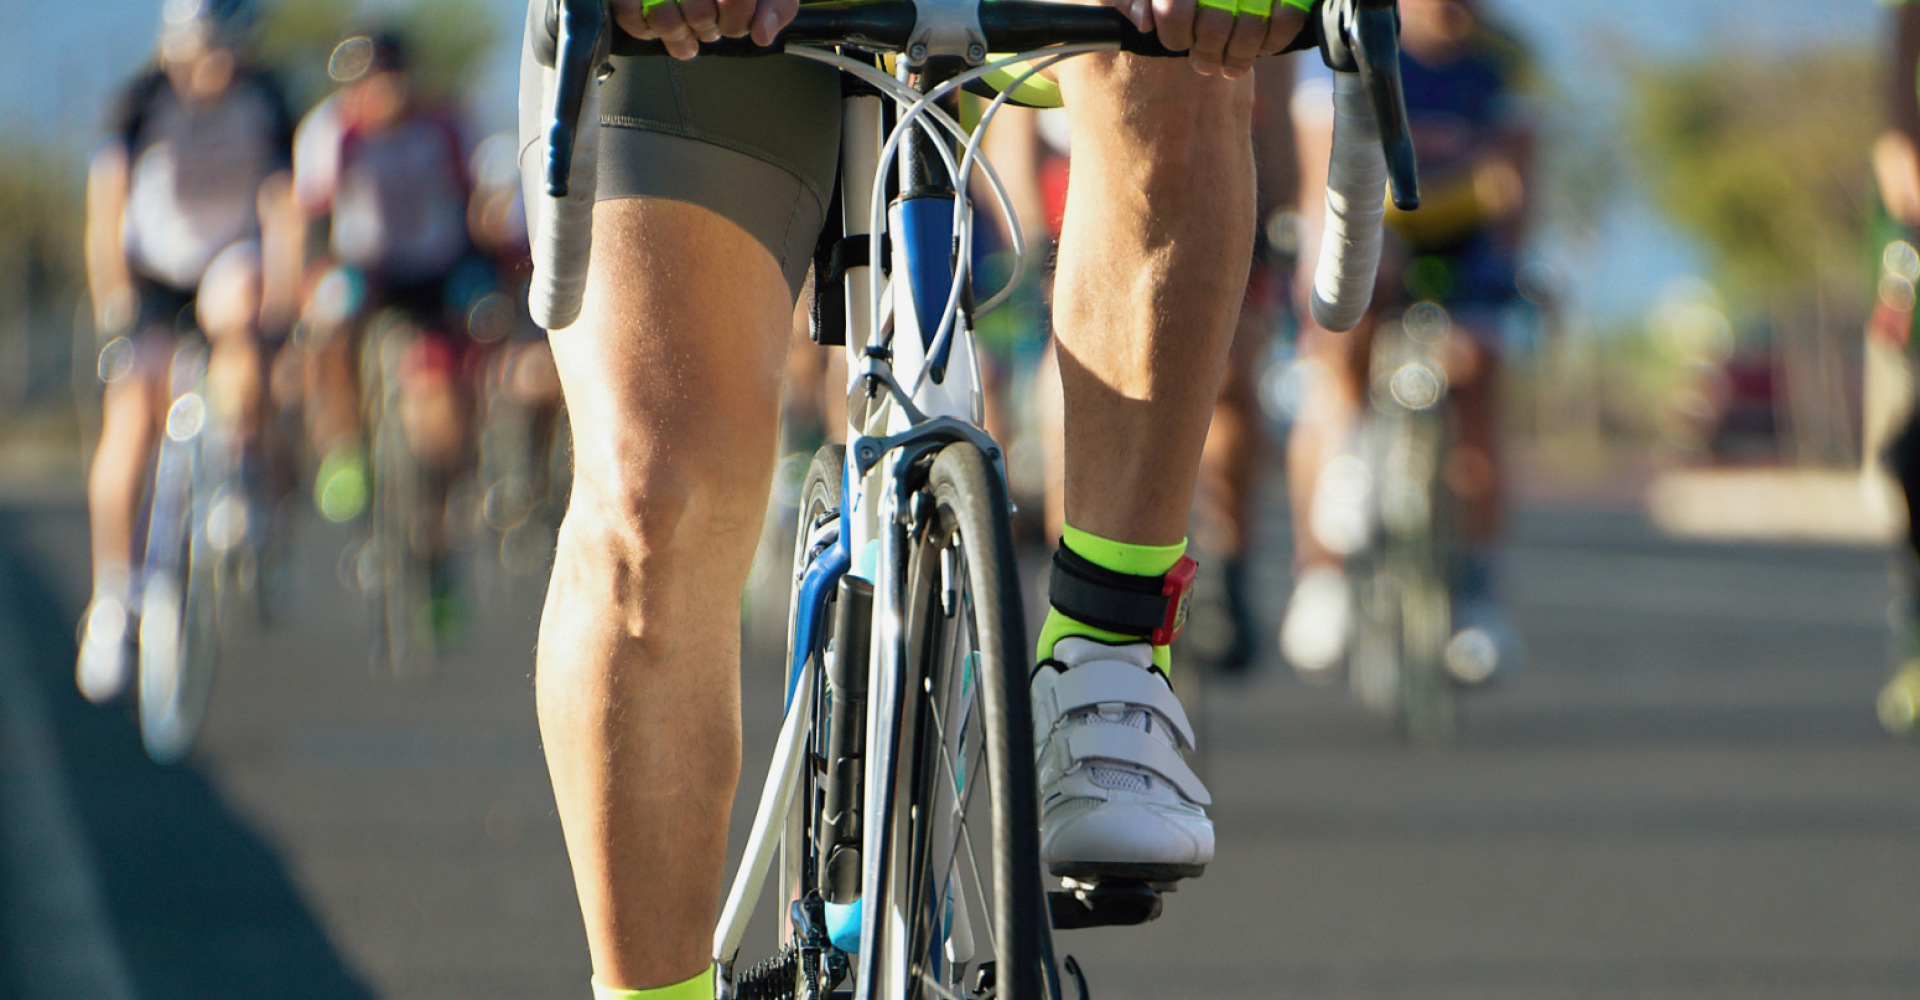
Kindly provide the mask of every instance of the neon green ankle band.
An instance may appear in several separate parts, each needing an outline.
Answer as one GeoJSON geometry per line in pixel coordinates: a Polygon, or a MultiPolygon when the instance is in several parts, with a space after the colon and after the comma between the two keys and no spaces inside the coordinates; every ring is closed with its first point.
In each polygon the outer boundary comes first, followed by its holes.
{"type": "Polygon", "coordinates": [[[645,990],[621,990],[603,986],[595,979],[592,984],[595,1000],[712,1000],[715,995],[713,984],[713,969],[709,967],[688,980],[677,984],[645,990]]]}
{"type": "Polygon", "coordinates": [[[1122,542],[1098,536],[1068,524],[1063,526],[1062,540],[1072,552],[1102,568],[1118,573],[1137,576],[1157,576],[1165,574],[1177,564],[1188,548],[1186,539],[1173,545],[1153,546],[1122,542]]]}
{"type": "MultiPolygon", "coordinates": [[[[1153,546],[1122,542],[1095,535],[1070,525],[1064,525],[1062,542],[1072,552],[1104,569],[1135,576],[1161,576],[1172,570],[1186,552],[1187,544],[1185,540],[1173,545],[1153,546]]],[[[1039,635],[1037,658],[1043,661],[1052,657],[1055,644],[1062,638],[1080,636],[1104,642],[1137,642],[1142,637],[1121,634],[1084,624],[1056,609],[1050,608],[1039,635]]],[[[1154,649],[1154,664],[1170,676],[1170,649],[1157,645],[1154,649]]]]}

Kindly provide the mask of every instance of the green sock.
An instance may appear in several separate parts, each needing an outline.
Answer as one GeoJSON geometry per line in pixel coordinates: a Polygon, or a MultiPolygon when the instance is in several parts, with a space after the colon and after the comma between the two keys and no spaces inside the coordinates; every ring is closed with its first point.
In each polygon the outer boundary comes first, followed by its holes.
{"type": "Polygon", "coordinates": [[[594,981],[592,985],[595,1000],[711,1000],[715,995],[713,984],[713,970],[710,966],[693,977],[681,983],[645,990],[623,990],[608,988],[594,981]]]}
{"type": "MultiPolygon", "coordinates": [[[[1187,541],[1165,546],[1140,545],[1107,539],[1064,524],[1062,543],[1075,554],[1104,569],[1133,576],[1161,576],[1173,569],[1186,552],[1187,541]]],[[[1039,662],[1051,658],[1057,641],[1068,636],[1080,636],[1104,642],[1124,643],[1141,641],[1142,636],[1121,634],[1083,624],[1051,606],[1039,636],[1037,655],[1039,662]]],[[[1170,677],[1170,652],[1167,646],[1155,646],[1152,653],[1155,665],[1170,677]]]]}

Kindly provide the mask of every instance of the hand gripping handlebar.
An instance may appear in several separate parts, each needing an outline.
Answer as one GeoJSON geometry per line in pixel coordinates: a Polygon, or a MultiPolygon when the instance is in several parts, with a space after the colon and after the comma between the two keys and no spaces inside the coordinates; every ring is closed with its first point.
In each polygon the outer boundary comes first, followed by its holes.
{"type": "MultiPolygon", "coordinates": [[[[1315,319],[1328,329],[1349,330],[1367,310],[1379,261],[1384,183],[1390,178],[1395,204],[1410,209],[1419,203],[1412,144],[1408,130],[1398,60],[1398,14],[1395,0],[1321,0],[1288,51],[1317,47],[1337,78],[1335,140],[1327,190],[1328,218],[1312,300],[1315,319]]],[[[544,176],[528,212],[535,269],[529,299],[534,320],[549,330],[570,326],[578,316],[589,258],[598,142],[597,80],[609,55],[665,54],[661,44],[632,38],[611,22],[604,0],[550,0],[547,20],[554,68],[543,100],[551,115],[542,136],[544,176]]],[[[980,34],[991,52],[1023,52],[1061,44],[1108,43],[1140,56],[1179,56],[1110,8],[1017,0],[994,0],[976,5],[980,34]]],[[[874,2],[807,4],[769,48],[745,39],[725,39],[702,46],[702,56],[757,56],[779,52],[789,43],[847,44],[880,50],[905,51],[922,16],[914,0],[878,0],[874,2]]]]}

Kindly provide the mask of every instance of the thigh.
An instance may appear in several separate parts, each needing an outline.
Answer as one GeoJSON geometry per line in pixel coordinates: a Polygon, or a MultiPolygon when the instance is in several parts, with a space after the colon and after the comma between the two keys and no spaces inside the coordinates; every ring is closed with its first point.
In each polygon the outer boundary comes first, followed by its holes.
{"type": "Polygon", "coordinates": [[[750,520],[754,534],[771,472],[792,304],[780,267],[750,233],[708,209],[667,199],[633,198],[599,202],[595,214],[595,240],[582,316],[572,327],[553,333],[551,344],[574,435],[575,493],[620,507],[697,504],[699,514],[750,520]]]}

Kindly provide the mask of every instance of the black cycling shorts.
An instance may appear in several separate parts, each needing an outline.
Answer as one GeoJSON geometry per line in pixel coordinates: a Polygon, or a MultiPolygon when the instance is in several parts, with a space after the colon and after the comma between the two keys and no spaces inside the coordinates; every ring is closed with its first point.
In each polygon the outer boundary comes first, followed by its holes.
{"type": "MultiPolygon", "coordinates": [[[[655,197],[696,204],[728,218],[762,243],[775,258],[797,298],[833,193],[839,152],[841,88],[837,69],[785,55],[753,58],[704,57],[685,62],[666,57],[614,57],[612,75],[600,86],[601,124],[597,198],[655,197]]],[[[550,110],[542,106],[541,75],[552,71],[540,64],[535,50],[548,0],[530,0],[520,91],[520,159],[522,170],[538,178],[545,165],[531,162],[550,110]]]]}

